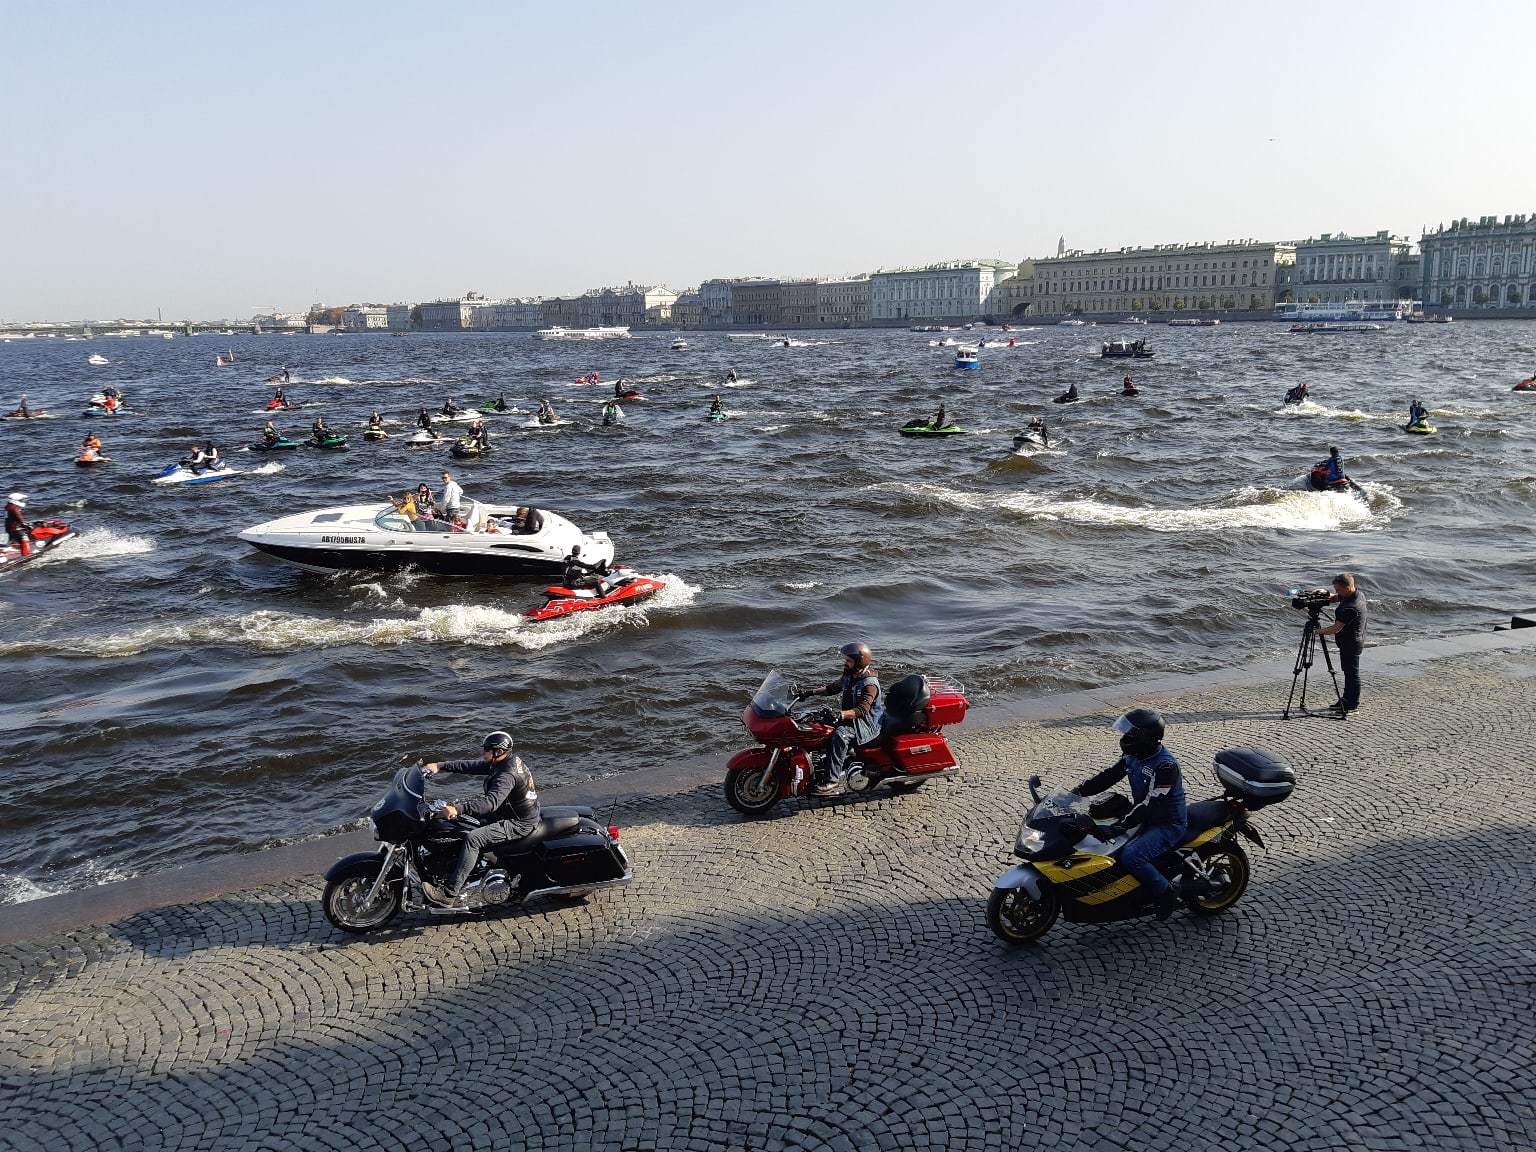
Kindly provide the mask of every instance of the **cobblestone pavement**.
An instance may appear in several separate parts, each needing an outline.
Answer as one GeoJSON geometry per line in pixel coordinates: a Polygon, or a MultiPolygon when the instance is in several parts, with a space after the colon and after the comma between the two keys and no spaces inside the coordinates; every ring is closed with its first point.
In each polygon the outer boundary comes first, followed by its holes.
{"type": "Polygon", "coordinates": [[[1255,855],[1253,887],[1227,916],[1082,928],[1060,923],[1038,948],[1013,950],[992,938],[982,916],[991,881],[1007,866],[1029,772],[1071,784],[1113,754],[1105,714],[961,738],[964,775],[910,795],[803,805],[756,824],[734,816],[713,788],[623,813],[637,883],[574,908],[545,905],[472,921],[411,920],[381,937],[351,942],[322,920],[314,880],[269,887],[0,951],[0,1147],[7,1149],[862,1149],[1530,1149],[1536,1146],[1536,782],[1536,651],[1422,665],[1390,683],[1369,682],[1368,714],[1348,721],[1278,720],[1276,691],[1215,690],[1164,702],[1193,799],[1207,796],[1211,753],[1244,742],[1288,754],[1302,774],[1295,797],[1255,818],[1271,848],[1255,855]]]}

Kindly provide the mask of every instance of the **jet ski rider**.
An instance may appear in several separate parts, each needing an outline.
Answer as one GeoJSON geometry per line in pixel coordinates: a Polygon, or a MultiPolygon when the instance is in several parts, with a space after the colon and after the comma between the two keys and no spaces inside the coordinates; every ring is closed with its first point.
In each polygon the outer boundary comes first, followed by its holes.
{"type": "Polygon", "coordinates": [[[537,418],[538,423],[547,425],[555,423],[558,418],[549,400],[546,398],[541,400],[537,418]]]}
{"type": "Polygon", "coordinates": [[[195,446],[190,454],[179,462],[183,467],[187,468],[195,475],[200,475],[205,468],[212,468],[214,464],[203,446],[195,446]]]}
{"type": "Polygon", "coordinates": [[[378,431],[383,431],[382,418],[378,410],[373,410],[368,420],[367,426],[367,430],[378,431]]]}
{"type": "Polygon", "coordinates": [[[1329,446],[1329,456],[1324,460],[1319,462],[1317,468],[1323,469],[1323,479],[1330,484],[1339,483],[1347,480],[1339,453],[1339,449],[1335,446],[1329,446]]]}
{"type": "Polygon", "coordinates": [[[1118,862],[1146,891],[1160,920],[1167,919],[1178,904],[1178,894],[1154,864],[1187,836],[1187,808],[1180,767],[1176,759],[1162,744],[1166,726],[1162,717],[1155,709],[1138,707],[1120,716],[1114,724],[1122,754],[1112,766],[1079,785],[1074,791],[1084,797],[1107,791],[1122,779],[1128,780],[1134,805],[1123,819],[1099,837],[1106,840],[1138,827],[1141,831],[1118,852],[1118,862]]]}
{"type": "Polygon", "coordinates": [[[1419,399],[1415,399],[1410,403],[1409,414],[1409,426],[1427,424],[1429,415],[1428,411],[1419,399]]]}
{"type": "Polygon", "coordinates": [[[508,406],[503,393],[499,395],[493,406],[495,411],[499,413],[504,413],[508,411],[508,406]]]}
{"type": "Polygon", "coordinates": [[[282,407],[286,408],[288,404],[284,389],[279,385],[275,390],[273,398],[273,406],[282,407]]]}
{"type": "Polygon", "coordinates": [[[454,402],[450,396],[441,409],[440,414],[446,417],[453,417],[459,415],[461,410],[454,402]]]}
{"type": "Polygon", "coordinates": [[[1128,374],[1123,377],[1122,396],[1135,396],[1139,395],[1139,391],[1128,374]]]}
{"type": "Polygon", "coordinates": [[[596,564],[588,564],[580,559],[581,545],[574,545],[565,560],[563,583],[565,587],[574,591],[586,589],[591,589],[596,597],[600,598],[606,595],[609,590],[610,569],[606,561],[600,561],[596,564]]]}
{"type": "Polygon", "coordinates": [[[931,421],[931,426],[934,430],[945,426],[946,412],[944,401],[942,399],[934,416],[931,421]]]}
{"type": "Polygon", "coordinates": [[[312,436],[315,442],[319,443],[330,437],[332,434],[331,430],[325,424],[323,416],[317,416],[312,424],[312,436]]]}
{"type": "Polygon", "coordinates": [[[432,431],[432,419],[426,408],[422,407],[419,411],[417,422],[419,428],[428,432],[432,431]]]}
{"type": "Polygon", "coordinates": [[[271,419],[267,420],[261,433],[263,443],[267,445],[272,445],[277,443],[282,439],[282,435],[275,427],[271,419]]]}
{"type": "Polygon", "coordinates": [[[1299,404],[1307,399],[1309,390],[1308,386],[1304,381],[1291,388],[1285,394],[1284,399],[1285,403],[1299,404]]]}
{"type": "Polygon", "coordinates": [[[832,734],[827,744],[820,777],[812,786],[813,794],[824,795],[833,793],[842,787],[848,761],[854,748],[878,739],[884,714],[884,706],[877,674],[871,666],[872,654],[868,646],[860,642],[845,644],[840,650],[844,660],[842,673],[838,678],[819,688],[795,690],[798,696],[839,696],[839,702],[832,734]]]}
{"type": "Polygon", "coordinates": [[[29,556],[32,550],[31,526],[25,519],[23,514],[27,501],[26,493],[12,492],[8,496],[5,508],[5,528],[9,544],[19,550],[22,557],[29,556]]]}
{"type": "Polygon", "coordinates": [[[487,846],[521,840],[539,827],[541,812],[532,774],[520,758],[512,755],[513,739],[506,731],[496,731],[485,736],[480,759],[424,764],[423,773],[429,777],[441,772],[485,777],[481,795],[455,800],[443,807],[442,816],[450,821],[466,815],[477,818],[480,826],[465,830],[458,860],[445,888],[423,882],[423,893],[436,904],[447,907],[463,907],[466,903],[462,890],[487,846]]]}
{"type": "Polygon", "coordinates": [[[715,394],[709,411],[711,415],[724,415],[724,409],[722,400],[720,394],[715,394]]]}

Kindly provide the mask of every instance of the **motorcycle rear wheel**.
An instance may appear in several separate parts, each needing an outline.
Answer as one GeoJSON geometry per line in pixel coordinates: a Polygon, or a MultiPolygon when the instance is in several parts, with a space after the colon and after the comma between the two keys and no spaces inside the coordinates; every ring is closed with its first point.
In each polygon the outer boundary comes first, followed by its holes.
{"type": "Polygon", "coordinates": [[[1184,893],[1183,902],[1192,913],[1203,916],[1216,915],[1231,907],[1244,894],[1249,883],[1251,870],[1248,858],[1241,847],[1234,843],[1216,847],[1201,853],[1201,858],[1207,869],[1219,876],[1225,875],[1227,881],[1213,892],[1206,894],[1184,893]]]}
{"type": "Polygon", "coordinates": [[[743,765],[729,771],[724,784],[726,799],[733,808],[747,816],[760,816],[765,814],[777,804],[780,797],[777,778],[768,766],[743,765]]]}
{"type": "Polygon", "coordinates": [[[362,934],[381,928],[395,917],[401,909],[401,893],[399,883],[386,883],[372,906],[365,903],[377,875],[377,868],[371,868],[365,872],[355,873],[327,883],[322,898],[322,908],[327,920],[339,930],[353,934],[362,934]]]}
{"type": "Polygon", "coordinates": [[[1059,898],[1053,889],[1046,887],[1039,902],[1032,899],[1023,887],[1012,889],[994,889],[988,902],[987,920],[994,934],[1007,943],[1017,945],[1033,943],[1043,936],[1052,927],[1060,912],[1059,898]]]}

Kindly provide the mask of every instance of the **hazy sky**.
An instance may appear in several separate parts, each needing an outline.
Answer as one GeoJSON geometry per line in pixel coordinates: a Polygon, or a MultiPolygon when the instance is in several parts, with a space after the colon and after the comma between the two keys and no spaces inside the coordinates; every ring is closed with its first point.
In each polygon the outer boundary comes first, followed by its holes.
{"type": "Polygon", "coordinates": [[[839,274],[958,257],[1048,255],[1062,233],[1074,248],[1235,238],[1290,239],[1336,230],[1408,233],[1460,216],[1536,211],[1536,100],[1524,61],[1536,32],[1536,3],[987,3],[875,2],[652,4],[217,3],[0,3],[0,318],[238,316],[360,300],[413,301],[475,290],[496,296],[564,293],[629,280],[689,287],[710,276],[839,274]]]}

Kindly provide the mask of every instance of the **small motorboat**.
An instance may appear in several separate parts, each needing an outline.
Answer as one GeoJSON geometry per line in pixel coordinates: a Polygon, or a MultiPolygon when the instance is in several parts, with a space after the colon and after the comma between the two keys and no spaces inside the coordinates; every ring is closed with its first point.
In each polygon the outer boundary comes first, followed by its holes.
{"type": "Polygon", "coordinates": [[[195,471],[189,466],[182,462],[167,466],[150,481],[160,486],[179,485],[203,485],[221,482],[243,474],[243,470],[233,469],[222,461],[218,464],[195,471]]]}
{"type": "Polygon", "coordinates": [[[928,437],[964,434],[965,431],[952,421],[941,426],[935,427],[931,417],[924,419],[915,419],[908,422],[899,430],[902,436],[911,437],[928,437]]]}
{"type": "Polygon", "coordinates": [[[267,521],[240,532],[240,539],[264,552],[308,569],[394,571],[409,567],[440,575],[485,576],[520,576],[547,579],[563,579],[566,558],[579,544],[583,559],[593,564],[612,563],[614,547],[606,532],[585,533],[559,514],[541,508],[542,526],[537,533],[518,533],[512,521],[517,505],[493,505],[470,500],[462,528],[443,520],[419,518],[413,522],[387,502],[322,508],[267,521]]]}
{"type": "Polygon", "coordinates": [[[683,338],[678,338],[671,343],[670,350],[676,352],[687,351],[689,347],[688,343],[683,338]]]}
{"type": "Polygon", "coordinates": [[[974,348],[962,348],[957,350],[954,358],[953,367],[958,370],[975,370],[980,368],[980,360],[978,351],[974,348]]]}
{"type": "Polygon", "coordinates": [[[264,440],[250,443],[247,447],[252,451],[262,452],[285,451],[298,450],[300,443],[282,435],[277,440],[269,442],[264,440]]]}
{"type": "Polygon", "coordinates": [[[573,613],[632,603],[650,597],[665,587],[664,582],[648,577],[629,574],[629,569],[619,568],[609,579],[606,591],[600,596],[595,589],[570,589],[554,585],[545,590],[546,603],[523,614],[529,621],[543,621],[562,617],[573,613]]]}
{"type": "Polygon", "coordinates": [[[0,547],[0,571],[8,571],[37,558],[77,534],[67,522],[56,519],[46,519],[31,524],[31,542],[29,551],[24,555],[19,547],[7,545],[0,547]]]}
{"type": "Polygon", "coordinates": [[[97,465],[109,462],[111,458],[102,454],[99,450],[87,448],[81,451],[75,460],[76,465],[83,467],[97,465]]]}
{"type": "Polygon", "coordinates": [[[1132,341],[1121,338],[1114,340],[1103,342],[1101,346],[1101,358],[1109,359],[1122,358],[1130,358],[1137,359],[1150,358],[1155,354],[1147,348],[1145,340],[1138,340],[1132,341]]]}
{"type": "Polygon", "coordinates": [[[110,362],[106,357],[98,353],[93,353],[87,359],[87,363],[94,366],[107,366],[110,362]]]}

